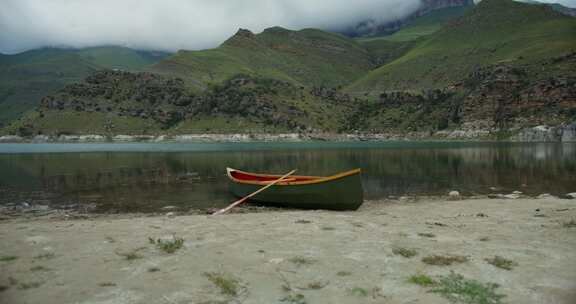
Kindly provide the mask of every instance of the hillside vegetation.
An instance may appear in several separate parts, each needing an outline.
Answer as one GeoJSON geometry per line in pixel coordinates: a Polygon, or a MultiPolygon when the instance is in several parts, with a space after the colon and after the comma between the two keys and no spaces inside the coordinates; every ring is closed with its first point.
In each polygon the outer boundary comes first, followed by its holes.
{"type": "Polygon", "coordinates": [[[301,85],[322,85],[334,87],[347,84],[363,75],[373,67],[371,57],[367,50],[354,40],[341,35],[313,29],[306,29],[298,31],[293,31],[278,27],[272,27],[257,35],[247,30],[242,29],[216,49],[200,51],[181,51],[169,58],[160,62],[153,67],[151,71],[182,77],[189,80],[189,82],[203,88],[208,84],[221,82],[237,74],[246,74],[258,77],[278,79],[301,85]]]}
{"type": "Polygon", "coordinates": [[[502,62],[523,65],[537,62],[544,59],[576,51],[576,19],[559,13],[548,6],[539,6],[520,3],[508,0],[484,0],[461,18],[451,22],[440,30],[419,43],[407,53],[393,61],[372,71],[348,87],[348,92],[360,92],[395,89],[402,90],[444,87],[460,80],[479,67],[502,62]]]}
{"type": "Polygon", "coordinates": [[[48,48],[29,51],[13,55],[0,55],[0,126],[19,117],[26,111],[37,105],[42,97],[69,84],[80,81],[95,71],[102,69],[117,69],[133,71],[139,71],[167,56],[167,53],[138,51],[121,47],[95,47],[82,49],[68,49],[48,48]]]}

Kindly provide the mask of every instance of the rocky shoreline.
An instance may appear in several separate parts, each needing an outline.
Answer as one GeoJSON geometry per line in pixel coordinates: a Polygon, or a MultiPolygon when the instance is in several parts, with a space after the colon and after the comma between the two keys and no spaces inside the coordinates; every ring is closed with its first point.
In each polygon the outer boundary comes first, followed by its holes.
{"type": "Polygon", "coordinates": [[[391,141],[414,140],[496,140],[516,142],[576,142],[576,121],[574,123],[555,127],[543,125],[529,128],[506,131],[510,135],[505,139],[499,138],[499,130],[475,129],[431,131],[408,132],[403,134],[395,133],[353,133],[349,134],[327,133],[245,133],[223,134],[213,133],[170,135],[166,134],[158,135],[128,135],[124,134],[114,135],[86,134],[82,135],[38,135],[31,137],[24,137],[16,135],[8,135],[0,136],[0,143],[19,143],[80,142],[85,143],[116,142],[120,143],[125,142],[295,142],[318,141],[333,141],[337,142],[350,141],[391,141]]]}

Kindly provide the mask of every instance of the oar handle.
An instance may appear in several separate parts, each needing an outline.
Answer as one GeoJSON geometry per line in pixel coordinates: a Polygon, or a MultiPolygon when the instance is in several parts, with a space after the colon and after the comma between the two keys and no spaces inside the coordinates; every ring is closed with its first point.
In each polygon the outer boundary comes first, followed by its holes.
{"type": "Polygon", "coordinates": [[[213,213],[213,215],[217,215],[222,214],[241,204],[247,200],[248,199],[263,191],[272,186],[282,181],[288,177],[296,172],[296,169],[295,169],[284,175],[278,179],[270,183],[256,191],[241,199],[233,203],[227,207],[219,210],[217,212],[213,213]]]}

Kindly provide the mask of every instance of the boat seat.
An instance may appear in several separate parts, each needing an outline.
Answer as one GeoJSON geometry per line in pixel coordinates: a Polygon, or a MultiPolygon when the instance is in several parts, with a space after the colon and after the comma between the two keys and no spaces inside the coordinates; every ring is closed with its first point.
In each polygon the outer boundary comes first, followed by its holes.
{"type": "MultiPolygon", "coordinates": [[[[285,179],[284,179],[280,182],[278,183],[290,182],[298,180],[295,178],[287,178],[285,179]]],[[[276,180],[272,180],[270,181],[262,181],[261,183],[265,184],[269,184],[275,181],[276,180]]]]}

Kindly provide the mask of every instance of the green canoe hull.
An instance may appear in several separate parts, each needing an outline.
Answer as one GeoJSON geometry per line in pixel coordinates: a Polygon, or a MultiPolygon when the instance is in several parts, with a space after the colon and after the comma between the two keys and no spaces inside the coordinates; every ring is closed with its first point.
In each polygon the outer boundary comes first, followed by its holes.
{"type": "MultiPolygon", "coordinates": [[[[275,185],[249,199],[249,202],[264,205],[283,207],[309,209],[348,210],[357,210],[363,202],[363,192],[360,174],[352,175],[324,182],[301,185],[275,185]]],[[[230,181],[230,190],[236,197],[243,198],[263,187],[261,185],[247,184],[230,181]]]]}

